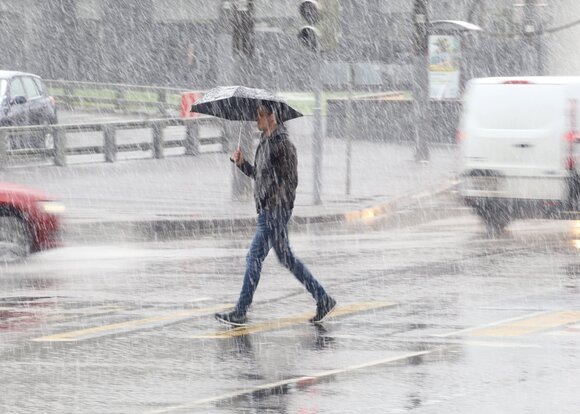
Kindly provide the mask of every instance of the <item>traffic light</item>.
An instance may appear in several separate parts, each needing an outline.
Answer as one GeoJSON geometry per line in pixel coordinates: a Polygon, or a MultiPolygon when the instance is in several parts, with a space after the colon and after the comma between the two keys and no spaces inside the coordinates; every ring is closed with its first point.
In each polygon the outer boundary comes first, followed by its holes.
{"type": "Polygon", "coordinates": [[[255,49],[254,36],[255,25],[254,18],[254,5],[253,0],[249,0],[245,8],[240,8],[235,2],[232,7],[231,22],[233,30],[232,36],[233,38],[233,51],[239,56],[253,57],[255,49]]]}
{"type": "Polygon", "coordinates": [[[306,21],[307,25],[301,27],[298,34],[299,40],[309,49],[316,52],[326,52],[331,51],[337,47],[340,37],[340,23],[341,7],[340,0],[301,0],[299,10],[301,17],[306,21]]]}

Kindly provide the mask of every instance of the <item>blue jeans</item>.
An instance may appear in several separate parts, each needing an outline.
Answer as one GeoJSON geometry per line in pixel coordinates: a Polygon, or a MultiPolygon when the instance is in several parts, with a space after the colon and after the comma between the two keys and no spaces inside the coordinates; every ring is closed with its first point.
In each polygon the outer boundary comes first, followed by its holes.
{"type": "Polygon", "coordinates": [[[302,283],[317,302],[324,300],[327,296],[325,291],[302,262],[294,256],[289,246],[288,231],[288,222],[292,214],[292,210],[262,210],[258,215],[257,223],[258,227],[246,258],[246,269],[242,288],[236,308],[236,312],[241,315],[245,315],[252,302],[253,296],[259,282],[263,262],[272,247],[281,263],[302,283]]]}

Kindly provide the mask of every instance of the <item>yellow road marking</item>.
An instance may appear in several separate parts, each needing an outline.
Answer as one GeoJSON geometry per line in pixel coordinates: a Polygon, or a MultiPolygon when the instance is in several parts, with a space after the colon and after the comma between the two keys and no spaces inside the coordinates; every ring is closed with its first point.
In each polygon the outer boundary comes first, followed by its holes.
{"type": "Polygon", "coordinates": [[[125,309],[121,307],[113,306],[96,306],[98,307],[80,308],[74,308],[62,310],[59,310],[57,314],[52,314],[47,317],[47,322],[53,323],[57,322],[60,323],[70,321],[81,318],[86,317],[101,316],[113,313],[116,313],[125,309]]]}
{"type": "Polygon", "coordinates": [[[124,333],[144,328],[148,328],[160,326],[197,316],[205,315],[230,308],[234,305],[219,305],[214,307],[185,310],[157,316],[138,320],[134,320],[73,331],[32,339],[32,341],[39,342],[55,342],[78,341],[118,333],[124,333]]]}
{"type": "Polygon", "coordinates": [[[576,324],[569,325],[565,327],[566,328],[560,330],[547,333],[549,335],[563,336],[568,335],[579,335],[580,333],[580,324],[576,323],[576,324]]]}
{"type": "Polygon", "coordinates": [[[506,319],[486,324],[463,329],[445,333],[443,334],[435,334],[431,336],[443,338],[453,336],[461,336],[464,334],[468,334],[472,332],[479,331],[486,328],[504,325],[510,322],[526,319],[540,315],[545,315],[551,312],[541,311],[543,312],[538,312],[519,316],[506,319]]]}
{"type": "MultiPolygon", "coordinates": [[[[308,322],[309,319],[313,317],[313,313],[306,313],[256,324],[235,328],[224,331],[211,334],[193,336],[194,339],[221,339],[237,337],[250,334],[275,330],[302,323],[308,322]]],[[[390,302],[362,302],[343,306],[339,306],[328,316],[332,318],[335,317],[372,310],[396,306],[398,303],[390,302]]]]}
{"type": "Polygon", "coordinates": [[[197,400],[161,409],[151,411],[147,414],[159,414],[187,410],[197,406],[223,401],[242,396],[266,390],[270,390],[287,386],[299,386],[314,384],[325,378],[329,378],[354,371],[366,369],[388,364],[412,358],[428,355],[441,350],[440,348],[436,348],[428,350],[408,353],[396,356],[367,362],[338,369],[324,371],[316,373],[312,375],[292,378],[276,382],[261,385],[251,388],[247,388],[216,396],[197,400]]]}
{"type": "Polygon", "coordinates": [[[75,308],[65,309],[54,307],[38,307],[34,306],[30,307],[22,306],[13,306],[11,307],[0,307],[0,311],[17,312],[24,312],[36,314],[48,314],[50,318],[55,320],[61,316],[74,315],[90,316],[103,314],[104,313],[109,313],[121,310],[123,308],[110,306],[101,306],[82,308],[75,308]]]}
{"type": "Polygon", "coordinates": [[[507,324],[499,325],[488,328],[476,330],[470,333],[471,336],[477,336],[481,337],[488,336],[518,336],[547,330],[572,323],[580,321],[580,311],[564,311],[560,312],[554,312],[538,316],[525,319],[507,324]]]}

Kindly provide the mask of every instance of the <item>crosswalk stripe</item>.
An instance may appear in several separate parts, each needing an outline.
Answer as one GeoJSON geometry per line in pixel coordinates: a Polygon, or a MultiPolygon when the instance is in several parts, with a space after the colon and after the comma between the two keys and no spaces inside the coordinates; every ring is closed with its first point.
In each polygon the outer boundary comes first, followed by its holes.
{"type": "Polygon", "coordinates": [[[558,336],[573,335],[580,335],[580,323],[575,323],[577,324],[568,325],[563,329],[557,331],[549,332],[546,334],[558,336]]]}
{"type": "MultiPolygon", "coordinates": [[[[260,332],[265,332],[280,329],[299,324],[304,323],[314,316],[313,313],[304,313],[288,317],[241,327],[234,328],[224,331],[199,335],[195,335],[191,338],[198,339],[224,339],[242,336],[260,332]]],[[[341,306],[337,306],[333,312],[328,317],[333,318],[362,312],[392,307],[398,304],[394,302],[362,302],[341,306]]]]}
{"type": "Polygon", "coordinates": [[[580,311],[563,311],[559,312],[554,312],[524,319],[510,323],[499,325],[492,327],[480,329],[470,332],[470,336],[486,337],[501,336],[519,336],[555,328],[572,323],[580,321],[580,311]]]}
{"type": "Polygon", "coordinates": [[[177,322],[194,317],[206,315],[232,308],[231,304],[226,305],[222,304],[213,307],[192,309],[184,310],[156,316],[144,319],[134,320],[72,331],[32,339],[32,341],[39,342],[64,342],[79,341],[120,333],[126,333],[138,330],[162,326],[177,322]]]}

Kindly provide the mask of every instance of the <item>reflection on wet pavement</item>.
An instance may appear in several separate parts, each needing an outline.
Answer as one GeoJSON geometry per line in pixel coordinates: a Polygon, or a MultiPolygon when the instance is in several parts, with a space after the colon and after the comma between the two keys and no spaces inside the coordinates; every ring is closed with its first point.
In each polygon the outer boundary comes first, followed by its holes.
{"type": "Polygon", "coordinates": [[[542,414],[553,411],[553,400],[561,412],[573,413],[580,404],[572,379],[580,375],[578,253],[570,241],[576,238],[568,223],[537,221],[514,223],[507,234],[490,240],[474,217],[460,216],[395,227],[378,225],[359,233],[355,230],[294,234],[293,247],[342,305],[378,303],[389,305],[340,315],[317,327],[304,322],[304,317],[313,313],[316,306],[300,285],[274,259],[265,261],[262,281],[250,313],[251,329],[227,331],[215,323],[210,308],[230,305],[239,292],[246,247],[241,238],[188,240],[157,243],[65,248],[31,259],[28,263],[4,267],[0,273],[0,357],[2,361],[0,411],[21,414],[33,412],[98,414],[105,412],[142,413],[217,413],[284,412],[288,413],[383,412],[460,413],[523,412],[542,414]],[[33,341],[39,338],[68,336],[69,342],[33,341]]]}

